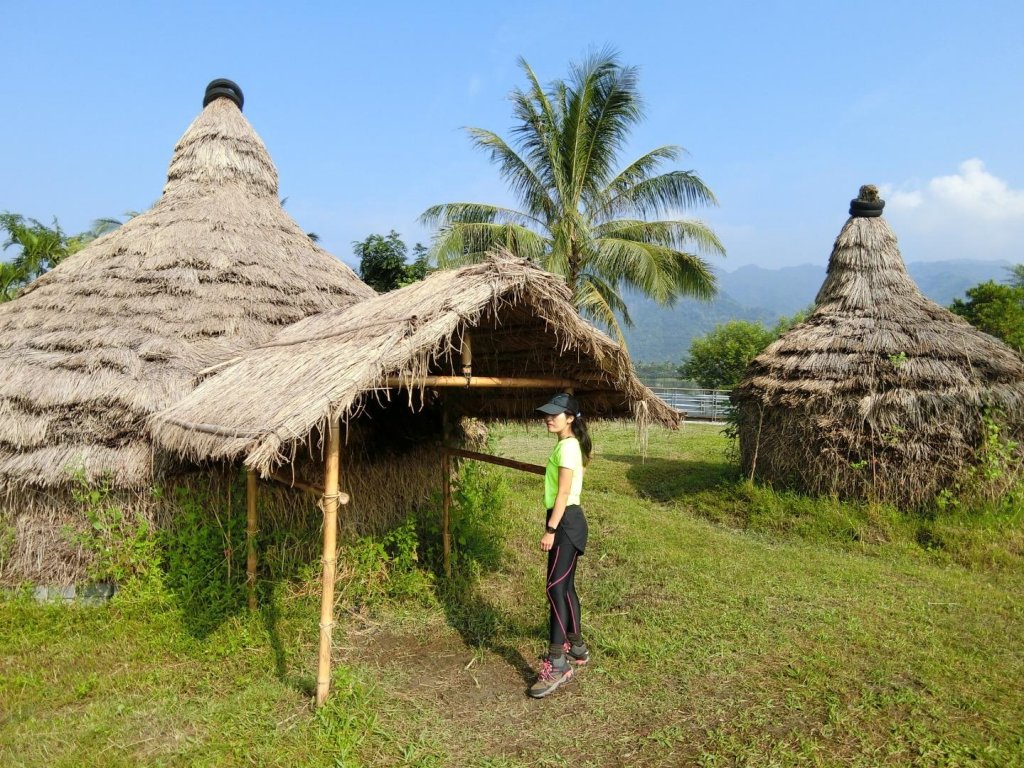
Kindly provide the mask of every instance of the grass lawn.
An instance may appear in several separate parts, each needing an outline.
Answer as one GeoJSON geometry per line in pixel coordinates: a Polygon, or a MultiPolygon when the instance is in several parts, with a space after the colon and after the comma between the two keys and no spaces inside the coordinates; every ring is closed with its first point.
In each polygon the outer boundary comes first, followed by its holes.
{"type": "MultiPolygon", "coordinates": [[[[366,540],[345,551],[357,563],[341,575],[332,699],[317,712],[308,703],[316,661],[318,587],[315,577],[267,584],[260,613],[227,615],[211,632],[197,633],[167,590],[154,585],[124,592],[106,606],[41,606],[21,598],[0,602],[0,766],[236,765],[437,766],[1024,766],[1024,522],[1020,519],[914,518],[872,505],[813,500],[752,486],[737,479],[726,440],[714,426],[688,425],[676,434],[653,429],[646,460],[638,457],[631,427],[606,423],[595,428],[596,454],[588,473],[584,497],[592,538],[577,578],[592,661],[571,684],[543,701],[526,698],[531,666],[547,643],[539,477],[489,466],[479,471],[481,484],[501,484],[504,503],[470,522],[498,542],[498,551],[460,559],[462,576],[447,583],[429,568],[435,543],[423,538],[419,566],[401,571],[366,540]]],[[[542,464],[551,446],[544,432],[509,426],[494,430],[496,452],[542,464]]]]}

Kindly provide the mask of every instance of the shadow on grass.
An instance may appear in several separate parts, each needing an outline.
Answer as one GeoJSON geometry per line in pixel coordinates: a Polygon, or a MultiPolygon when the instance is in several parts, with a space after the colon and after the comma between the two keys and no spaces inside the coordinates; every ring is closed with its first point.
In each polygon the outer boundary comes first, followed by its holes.
{"type": "Polygon", "coordinates": [[[273,654],[275,675],[282,684],[294,689],[307,696],[314,696],[316,689],[315,679],[309,674],[303,675],[287,674],[287,657],[279,630],[280,615],[279,608],[279,597],[274,590],[268,590],[259,597],[259,612],[273,654]]]}
{"type": "Polygon", "coordinates": [[[526,684],[532,683],[536,673],[531,665],[514,644],[505,639],[519,634],[522,628],[510,622],[506,616],[482,595],[477,584],[466,577],[454,576],[450,580],[442,577],[438,580],[437,595],[444,611],[447,623],[459,633],[466,645],[487,650],[498,655],[514,668],[526,684]]]}
{"type": "Polygon", "coordinates": [[[644,460],[633,454],[602,455],[607,460],[627,464],[626,477],[638,495],[657,501],[668,502],[724,485],[733,484],[738,480],[736,468],[725,462],[694,461],[651,458],[644,460]]]}

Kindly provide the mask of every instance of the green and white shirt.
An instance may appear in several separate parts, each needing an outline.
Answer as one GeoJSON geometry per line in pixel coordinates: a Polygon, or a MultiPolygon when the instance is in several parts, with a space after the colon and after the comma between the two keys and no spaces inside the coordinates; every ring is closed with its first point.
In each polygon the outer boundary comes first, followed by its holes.
{"type": "Polygon", "coordinates": [[[560,467],[571,469],[573,473],[567,505],[580,504],[584,470],[582,453],[579,442],[575,437],[569,437],[558,441],[546,465],[545,480],[545,506],[547,510],[553,508],[558,491],[558,476],[560,467]]]}

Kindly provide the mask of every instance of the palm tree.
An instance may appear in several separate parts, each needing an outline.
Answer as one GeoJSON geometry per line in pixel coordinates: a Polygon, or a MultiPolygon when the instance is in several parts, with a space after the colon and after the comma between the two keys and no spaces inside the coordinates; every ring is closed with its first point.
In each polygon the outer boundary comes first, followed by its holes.
{"type": "Polygon", "coordinates": [[[530,84],[525,91],[517,88],[510,95],[516,120],[511,143],[489,130],[468,128],[473,145],[488,153],[519,202],[521,210],[479,203],[450,203],[430,207],[420,218],[425,225],[438,227],[430,254],[442,268],[477,261],[491,248],[503,247],[565,277],[579,311],[610,328],[622,340],[615,312],[631,325],[621,289],[634,288],[666,305],[682,294],[708,299],[715,291],[715,280],[706,261],[691,251],[724,254],[724,248],[710,227],[698,221],[673,218],[685,207],[717,204],[713,194],[693,171],[658,172],[663,163],[677,160],[685,150],[672,144],[653,149],[616,173],[617,159],[633,127],[642,118],[642,104],[637,88],[637,69],[620,65],[615,54],[606,50],[588,57],[582,65],[571,65],[569,81],[556,80],[544,89],[525,59],[518,60],[530,84]]]}

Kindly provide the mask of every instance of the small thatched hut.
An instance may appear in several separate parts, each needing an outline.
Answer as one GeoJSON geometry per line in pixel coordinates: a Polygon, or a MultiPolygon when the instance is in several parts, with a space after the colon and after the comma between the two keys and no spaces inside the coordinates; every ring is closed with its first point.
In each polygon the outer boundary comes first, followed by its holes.
{"type": "Polygon", "coordinates": [[[874,187],[865,186],[851,205],[850,216],[835,242],[825,279],[811,316],[778,339],[753,361],[732,396],[739,415],[742,467],[749,477],[814,493],[884,500],[906,507],[922,504],[949,485],[963,466],[974,463],[983,437],[983,414],[990,413],[1013,435],[1024,433],[1024,358],[922,295],[907,273],[893,233],[881,214],[884,205],[874,187]]]}
{"type": "Polygon", "coordinates": [[[176,145],[162,196],[152,208],[99,239],[26,288],[18,298],[0,306],[0,527],[14,530],[15,546],[0,552],[0,581],[62,581],[80,576],[83,556],[59,531],[68,520],[67,493],[73,473],[90,480],[102,479],[129,495],[150,486],[161,465],[143,428],[147,416],[181,399],[193,388],[197,372],[269,339],[279,329],[310,315],[377,295],[340,261],[317,246],[281,208],[276,170],[260,138],[242,114],[242,92],[233,82],[221,80],[209,84],[202,111],[176,145]]]}
{"type": "MultiPolygon", "coordinates": [[[[308,487],[323,484],[323,584],[317,702],[322,704],[329,689],[338,506],[346,503],[345,520],[358,523],[361,517],[405,514],[417,500],[439,484],[443,485],[442,526],[446,565],[450,541],[447,531],[449,460],[452,455],[489,460],[543,473],[543,468],[466,451],[454,444],[455,417],[466,415],[495,419],[536,419],[535,406],[558,388],[573,388],[590,416],[633,416],[642,428],[652,419],[674,426],[680,418],[637,380],[624,350],[578,317],[567,284],[526,261],[505,254],[457,271],[439,272],[415,284],[341,310],[335,310],[302,320],[220,369],[184,399],[150,418],[151,433],[159,445],[192,461],[243,459],[252,475],[272,476],[281,468],[308,487]]],[[[248,490],[250,542],[257,528],[255,481],[248,490]]],[[[255,580],[255,553],[248,572],[255,580]]]]}

